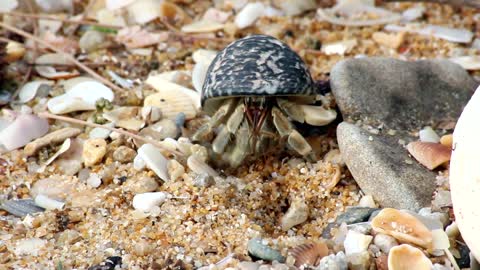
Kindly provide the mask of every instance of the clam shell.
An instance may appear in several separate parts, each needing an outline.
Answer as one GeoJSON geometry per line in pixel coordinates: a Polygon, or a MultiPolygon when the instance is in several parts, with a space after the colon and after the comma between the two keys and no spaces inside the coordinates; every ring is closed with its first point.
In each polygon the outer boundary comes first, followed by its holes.
{"type": "Polygon", "coordinates": [[[418,270],[428,270],[432,269],[432,264],[430,260],[424,255],[422,251],[414,247],[407,244],[402,244],[402,245],[394,247],[390,250],[388,257],[388,270],[411,270],[413,269],[418,270]]]}
{"type": "Polygon", "coordinates": [[[303,265],[316,266],[322,258],[328,255],[329,251],[327,245],[324,243],[319,243],[308,243],[300,245],[294,248],[290,251],[291,255],[295,258],[294,266],[299,267],[303,265]]]}
{"type": "Polygon", "coordinates": [[[371,226],[375,232],[389,235],[404,243],[411,243],[426,248],[431,248],[433,239],[431,231],[420,221],[410,214],[391,208],[384,208],[371,222],[371,226]]]}
{"type": "Polygon", "coordinates": [[[430,170],[432,170],[444,163],[449,161],[451,156],[451,149],[443,145],[438,143],[424,142],[416,141],[418,142],[412,142],[407,145],[407,149],[412,156],[420,163],[426,167],[430,170]]]}
{"type": "Polygon", "coordinates": [[[24,199],[20,200],[10,200],[3,202],[0,206],[0,208],[8,212],[13,215],[20,217],[23,217],[29,214],[46,211],[45,210],[45,209],[38,206],[35,203],[32,199],[24,199]]]}

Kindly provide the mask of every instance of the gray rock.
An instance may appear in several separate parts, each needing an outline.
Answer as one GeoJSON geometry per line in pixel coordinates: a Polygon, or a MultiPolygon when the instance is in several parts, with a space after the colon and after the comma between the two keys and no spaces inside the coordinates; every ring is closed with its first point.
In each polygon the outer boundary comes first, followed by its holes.
{"type": "Polygon", "coordinates": [[[417,129],[429,124],[434,124],[438,121],[448,119],[457,119],[478,84],[474,80],[465,70],[458,65],[446,60],[423,60],[410,62],[387,58],[374,57],[368,58],[351,59],[340,62],[332,69],[330,79],[331,87],[339,108],[344,118],[350,121],[362,120],[365,124],[376,125],[384,124],[387,128],[400,129],[417,129]]]}
{"type": "Polygon", "coordinates": [[[377,202],[383,207],[389,207],[403,209],[407,209],[415,211],[430,204],[431,198],[435,188],[435,173],[428,171],[408,156],[408,152],[389,137],[372,135],[361,128],[349,123],[343,122],[337,128],[337,139],[339,144],[339,148],[343,155],[348,168],[361,189],[367,194],[372,195],[377,202]]]}
{"type": "Polygon", "coordinates": [[[368,220],[371,214],[377,210],[379,210],[377,208],[361,207],[348,207],[345,212],[341,214],[337,217],[336,222],[339,225],[345,222],[347,225],[357,223],[364,222],[368,220]]]}
{"type": "Polygon", "coordinates": [[[267,261],[274,261],[281,262],[281,263],[285,262],[285,257],[283,257],[279,251],[272,248],[264,244],[261,238],[254,238],[250,240],[249,239],[247,246],[247,247],[249,254],[257,258],[267,261]]]}

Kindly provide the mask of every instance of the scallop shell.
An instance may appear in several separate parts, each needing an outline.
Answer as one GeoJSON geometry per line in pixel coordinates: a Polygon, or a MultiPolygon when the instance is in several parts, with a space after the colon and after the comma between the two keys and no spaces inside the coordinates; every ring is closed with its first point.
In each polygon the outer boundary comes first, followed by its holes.
{"type": "Polygon", "coordinates": [[[388,257],[388,270],[409,270],[413,269],[418,270],[428,270],[432,269],[432,264],[430,260],[424,255],[422,251],[414,247],[407,244],[402,244],[402,245],[394,247],[390,250],[388,257]]]}
{"type": "Polygon", "coordinates": [[[303,265],[316,266],[322,258],[328,255],[329,251],[327,245],[324,243],[319,243],[308,243],[300,245],[294,248],[290,251],[291,255],[296,259],[294,264],[296,267],[300,267],[303,265]]]}
{"type": "Polygon", "coordinates": [[[451,149],[443,145],[438,143],[424,142],[416,141],[418,142],[412,142],[407,145],[407,149],[412,156],[420,163],[426,167],[430,170],[434,169],[440,165],[449,161],[451,156],[451,149]]]}
{"type": "Polygon", "coordinates": [[[172,89],[164,90],[159,93],[154,94],[146,97],[144,102],[144,106],[151,106],[160,108],[162,113],[163,117],[174,120],[179,113],[184,113],[187,119],[192,119],[196,116],[197,112],[191,98],[184,94],[172,89]]]}
{"type": "Polygon", "coordinates": [[[430,248],[433,240],[432,233],[423,223],[413,216],[407,213],[391,208],[385,208],[371,221],[371,225],[374,231],[392,236],[401,242],[411,243],[426,248],[430,248]]]}

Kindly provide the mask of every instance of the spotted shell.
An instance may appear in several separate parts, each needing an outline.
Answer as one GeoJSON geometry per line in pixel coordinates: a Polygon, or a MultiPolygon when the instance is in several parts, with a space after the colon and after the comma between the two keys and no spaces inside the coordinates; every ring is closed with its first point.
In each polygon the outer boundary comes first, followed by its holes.
{"type": "Polygon", "coordinates": [[[252,96],[306,96],[315,95],[314,90],[314,84],[311,75],[303,61],[296,52],[295,52],[284,43],[272,37],[264,35],[253,35],[235,41],[218,53],[208,68],[206,78],[202,90],[202,105],[205,105],[212,100],[231,97],[252,96]]]}

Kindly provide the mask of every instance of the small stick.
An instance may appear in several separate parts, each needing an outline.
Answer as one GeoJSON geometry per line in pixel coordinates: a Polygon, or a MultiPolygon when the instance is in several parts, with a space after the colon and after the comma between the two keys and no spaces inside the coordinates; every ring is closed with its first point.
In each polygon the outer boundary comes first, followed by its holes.
{"type": "Polygon", "coordinates": [[[56,21],[60,21],[64,23],[74,24],[89,25],[108,28],[117,29],[123,28],[119,26],[103,24],[95,22],[81,20],[81,21],[74,20],[57,17],[47,15],[39,14],[33,14],[17,12],[0,12],[1,15],[6,15],[13,16],[30,18],[35,19],[39,19],[56,21]]]}
{"type": "Polygon", "coordinates": [[[67,122],[98,128],[107,129],[113,132],[116,132],[121,134],[135,139],[147,143],[149,143],[160,149],[167,151],[179,157],[183,157],[182,153],[174,150],[168,149],[160,144],[159,142],[151,139],[140,136],[130,132],[124,130],[101,125],[80,120],[69,117],[57,115],[46,112],[38,113],[38,116],[44,118],[49,118],[67,122]]]}
{"type": "Polygon", "coordinates": [[[95,78],[112,88],[118,91],[124,91],[124,90],[98,74],[87,66],[76,59],[71,55],[61,51],[57,48],[53,46],[49,43],[33,35],[22,30],[4,23],[0,21],[0,27],[4,28],[8,30],[16,33],[26,38],[29,38],[38,43],[58,53],[63,54],[66,58],[72,62],[80,68],[95,78]]]}

